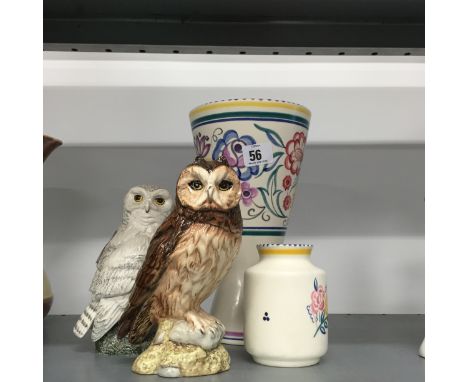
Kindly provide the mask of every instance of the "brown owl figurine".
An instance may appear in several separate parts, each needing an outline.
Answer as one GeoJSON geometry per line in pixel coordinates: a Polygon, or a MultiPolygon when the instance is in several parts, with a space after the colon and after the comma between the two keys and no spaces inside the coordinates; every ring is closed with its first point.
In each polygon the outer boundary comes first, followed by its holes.
{"type": "Polygon", "coordinates": [[[229,369],[229,356],[220,343],[224,333],[224,326],[220,321],[203,310],[200,305],[217,287],[230,268],[239,250],[241,241],[242,221],[239,205],[241,194],[240,182],[235,172],[230,168],[223,158],[217,161],[196,160],[182,171],[177,183],[175,209],[160,226],[153,237],[143,264],[138,274],[127,308],[120,321],[119,337],[127,335],[131,343],[140,343],[155,324],[159,328],[151,346],[135,360],[132,370],[141,374],[157,374],[168,377],[205,375],[220,372],[229,369]]]}

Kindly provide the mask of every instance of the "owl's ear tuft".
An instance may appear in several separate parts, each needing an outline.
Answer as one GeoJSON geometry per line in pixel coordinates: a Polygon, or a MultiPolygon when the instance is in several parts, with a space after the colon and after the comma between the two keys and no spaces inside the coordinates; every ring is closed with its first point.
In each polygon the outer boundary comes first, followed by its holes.
{"type": "Polygon", "coordinates": [[[200,165],[204,166],[202,165],[207,161],[201,156],[197,155],[192,163],[192,165],[200,165]]]}
{"type": "Polygon", "coordinates": [[[229,164],[226,158],[222,155],[220,155],[217,160],[219,162],[227,166],[229,166],[229,164]]]}

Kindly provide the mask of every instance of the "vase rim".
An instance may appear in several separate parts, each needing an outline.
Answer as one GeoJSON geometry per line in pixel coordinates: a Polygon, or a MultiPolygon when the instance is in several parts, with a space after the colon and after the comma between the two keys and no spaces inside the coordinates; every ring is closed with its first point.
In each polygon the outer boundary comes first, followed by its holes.
{"type": "Polygon", "coordinates": [[[269,98],[235,98],[233,99],[217,100],[202,104],[192,109],[189,115],[192,121],[198,113],[199,114],[225,107],[273,107],[289,109],[304,114],[308,118],[310,118],[311,114],[310,110],[304,106],[300,105],[300,104],[288,101],[269,98]]]}
{"type": "Polygon", "coordinates": [[[296,248],[294,247],[301,248],[313,248],[314,244],[300,243],[260,243],[262,244],[257,244],[257,248],[296,248]]]}

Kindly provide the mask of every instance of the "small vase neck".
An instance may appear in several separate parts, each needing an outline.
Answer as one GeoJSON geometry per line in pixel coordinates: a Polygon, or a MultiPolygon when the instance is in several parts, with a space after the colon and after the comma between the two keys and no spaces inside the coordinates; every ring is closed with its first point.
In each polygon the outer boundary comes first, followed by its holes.
{"type": "Polygon", "coordinates": [[[310,262],[310,254],[298,255],[282,254],[268,255],[260,254],[259,258],[261,262],[270,261],[305,261],[310,262]]]}
{"type": "Polygon", "coordinates": [[[266,245],[258,245],[257,248],[261,259],[272,258],[299,258],[304,258],[309,259],[312,251],[312,245],[288,244],[268,244],[266,245]]]}

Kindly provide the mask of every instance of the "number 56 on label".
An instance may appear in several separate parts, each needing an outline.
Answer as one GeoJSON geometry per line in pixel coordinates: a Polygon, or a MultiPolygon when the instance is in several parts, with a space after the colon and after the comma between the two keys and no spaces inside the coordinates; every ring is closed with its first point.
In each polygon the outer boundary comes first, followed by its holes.
{"type": "Polygon", "coordinates": [[[250,167],[262,164],[268,164],[273,162],[273,158],[272,147],[270,143],[263,143],[257,144],[252,145],[244,146],[242,150],[244,161],[245,166],[250,167]]]}

